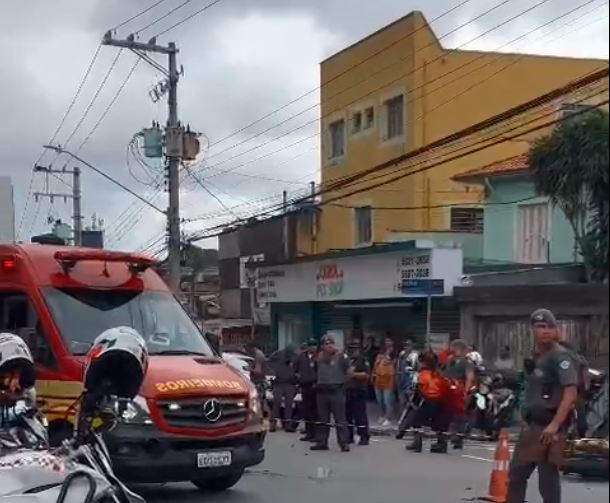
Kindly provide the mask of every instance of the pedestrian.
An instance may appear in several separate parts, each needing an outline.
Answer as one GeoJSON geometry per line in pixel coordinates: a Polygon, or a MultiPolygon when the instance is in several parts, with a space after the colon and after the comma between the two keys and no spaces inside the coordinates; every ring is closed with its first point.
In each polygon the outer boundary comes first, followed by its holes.
{"type": "Polygon", "coordinates": [[[276,432],[279,420],[281,421],[285,431],[292,433],[296,431],[296,426],[294,423],[294,404],[296,395],[297,373],[297,355],[295,349],[290,345],[285,348],[274,353],[269,360],[269,364],[272,372],[275,378],[273,382],[273,399],[270,424],[270,432],[276,432]]]}
{"type": "Polygon", "coordinates": [[[268,412],[266,404],[267,382],[267,360],[264,354],[255,342],[251,340],[245,347],[246,354],[252,358],[253,362],[250,371],[250,378],[256,389],[261,405],[263,411],[266,415],[268,412]]]}
{"type": "Polygon", "coordinates": [[[444,376],[454,381],[457,386],[454,397],[455,408],[455,416],[453,420],[456,432],[454,440],[454,447],[457,449],[463,449],[464,436],[468,428],[467,412],[466,410],[468,402],[467,398],[468,394],[472,391],[476,381],[476,369],[474,364],[468,356],[469,352],[469,347],[463,340],[459,339],[452,342],[450,346],[450,356],[447,362],[444,376]]]}
{"type": "Polygon", "coordinates": [[[557,323],[553,313],[545,309],[534,311],[531,322],[535,340],[535,354],[525,362],[525,395],[522,413],[522,427],[509,469],[509,481],[507,503],[524,503],[526,495],[528,481],[534,470],[538,470],[540,494],[544,503],[561,503],[561,490],[560,469],[563,459],[571,416],[578,394],[578,373],[573,357],[568,350],[557,343],[558,338],[557,323]]]}
{"type": "Polygon", "coordinates": [[[495,360],[494,365],[495,370],[500,371],[514,370],[516,367],[514,359],[512,358],[511,351],[509,346],[504,346],[501,351],[497,359],[495,360]]]}
{"type": "Polygon", "coordinates": [[[402,411],[408,402],[411,394],[414,388],[414,377],[418,367],[419,355],[414,348],[414,344],[412,340],[406,340],[403,346],[403,349],[400,353],[397,359],[396,370],[396,387],[400,406],[402,411]]]}
{"type": "Polygon", "coordinates": [[[317,367],[318,371],[316,391],[317,395],[318,425],[316,442],[310,449],[314,451],[327,451],[330,433],[331,419],[334,420],[338,443],[343,452],[350,452],[346,413],[346,383],[354,374],[348,356],[336,346],[335,340],[328,336],[322,340],[320,353],[318,357],[317,367]]]}
{"type": "Polygon", "coordinates": [[[316,399],[317,363],[318,342],[315,340],[309,340],[304,346],[303,350],[297,359],[296,368],[297,377],[302,398],[301,406],[302,418],[305,423],[305,432],[301,440],[307,442],[314,441],[316,437],[317,409],[316,399]]]}
{"type": "Polygon", "coordinates": [[[359,445],[364,446],[369,445],[370,441],[370,436],[367,404],[368,390],[371,374],[371,367],[358,345],[351,348],[351,365],[353,369],[353,376],[348,380],[347,387],[346,416],[348,425],[350,443],[354,443],[356,434],[359,439],[359,445]]]}
{"type": "Polygon", "coordinates": [[[377,403],[380,409],[380,424],[383,426],[389,426],[394,412],[395,402],[395,391],[396,365],[394,353],[394,341],[389,337],[385,340],[383,353],[379,354],[376,359],[373,370],[372,381],[374,386],[377,403]]]}

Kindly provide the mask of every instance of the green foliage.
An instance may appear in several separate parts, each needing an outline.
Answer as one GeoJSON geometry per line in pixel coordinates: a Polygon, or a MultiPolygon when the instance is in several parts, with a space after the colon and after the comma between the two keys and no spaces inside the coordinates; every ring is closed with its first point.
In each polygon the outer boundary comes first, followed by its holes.
{"type": "Polygon", "coordinates": [[[182,261],[185,266],[190,267],[196,272],[200,272],[211,267],[218,267],[218,250],[214,249],[205,249],[192,245],[187,245],[183,250],[183,254],[182,261]]]}
{"type": "Polygon", "coordinates": [[[602,282],[608,279],[608,248],[609,148],[609,126],[608,113],[596,109],[562,122],[551,134],[536,141],[529,153],[529,164],[534,169],[537,194],[547,196],[553,204],[562,210],[574,231],[579,252],[583,259],[590,281],[602,282]]]}

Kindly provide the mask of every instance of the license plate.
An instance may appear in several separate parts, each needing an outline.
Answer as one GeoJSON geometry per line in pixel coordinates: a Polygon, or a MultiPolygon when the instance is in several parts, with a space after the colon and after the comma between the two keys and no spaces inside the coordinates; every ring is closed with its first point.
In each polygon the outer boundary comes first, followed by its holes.
{"type": "Polygon", "coordinates": [[[232,465],[232,454],[230,451],[222,452],[217,452],[201,453],[197,455],[197,462],[198,468],[202,469],[209,468],[226,467],[232,465]]]}

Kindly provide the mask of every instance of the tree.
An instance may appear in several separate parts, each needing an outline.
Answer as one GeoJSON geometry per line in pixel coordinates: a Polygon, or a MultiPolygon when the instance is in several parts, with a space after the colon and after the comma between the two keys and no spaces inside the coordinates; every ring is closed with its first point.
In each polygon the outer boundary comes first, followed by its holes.
{"type": "Polygon", "coordinates": [[[203,249],[191,244],[189,244],[184,246],[183,251],[183,258],[184,265],[192,268],[194,272],[201,272],[208,268],[214,268],[218,267],[218,250],[214,249],[203,249]]]}
{"type": "Polygon", "coordinates": [[[553,205],[561,209],[573,230],[575,238],[575,259],[581,256],[590,282],[603,282],[608,280],[608,254],[609,142],[609,120],[607,112],[593,109],[564,121],[549,135],[538,139],[529,151],[529,164],[534,171],[537,194],[548,197],[553,205]]]}

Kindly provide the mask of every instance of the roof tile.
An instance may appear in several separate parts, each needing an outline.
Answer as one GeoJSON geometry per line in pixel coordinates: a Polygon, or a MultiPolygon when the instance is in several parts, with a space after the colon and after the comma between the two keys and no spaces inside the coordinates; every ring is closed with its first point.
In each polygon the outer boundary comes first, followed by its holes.
{"type": "Polygon", "coordinates": [[[475,178],[498,176],[514,174],[525,172],[529,170],[528,157],[526,153],[522,155],[516,156],[493,163],[487,165],[483,167],[474,169],[454,176],[453,179],[457,181],[463,181],[475,178]]]}

